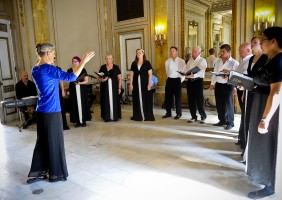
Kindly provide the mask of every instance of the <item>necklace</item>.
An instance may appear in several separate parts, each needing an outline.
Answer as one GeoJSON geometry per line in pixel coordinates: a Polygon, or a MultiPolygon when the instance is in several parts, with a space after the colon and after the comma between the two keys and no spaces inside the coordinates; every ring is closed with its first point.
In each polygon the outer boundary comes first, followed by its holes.
{"type": "Polygon", "coordinates": [[[275,55],[270,58],[269,57],[264,65],[266,65],[274,58],[279,54],[282,52],[282,51],[278,51],[275,55]]]}

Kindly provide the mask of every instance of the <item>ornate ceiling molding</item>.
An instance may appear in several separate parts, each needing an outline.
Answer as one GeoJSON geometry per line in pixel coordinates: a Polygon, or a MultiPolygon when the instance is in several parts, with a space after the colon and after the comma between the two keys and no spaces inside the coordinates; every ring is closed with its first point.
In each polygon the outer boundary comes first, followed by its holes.
{"type": "Polygon", "coordinates": [[[230,1],[224,1],[226,2],[213,3],[211,8],[211,12],[216,12],[223,11],[232,10],[232,2],[230,1]]]}
{"type": "Polygon", "coordinates": [[[191,10],[186,10],[186,14],[191,15],[197,16],[203,18],[205,17],[205,13],[201,13],[191,10]]]}
{"type": "Polygon", "coordinates": [[[230,0],[185,0],[185,4],[187,5],[188,4],[200,7],[205,9],[208,10],[210,9],[212,13],[213,12],[223,11],[232,10],[232,1],[230,0]]]}

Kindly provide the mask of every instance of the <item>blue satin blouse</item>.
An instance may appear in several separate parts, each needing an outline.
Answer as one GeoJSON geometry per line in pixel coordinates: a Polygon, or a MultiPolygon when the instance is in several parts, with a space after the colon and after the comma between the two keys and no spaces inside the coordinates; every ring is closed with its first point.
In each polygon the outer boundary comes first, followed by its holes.
{"type": "Polygon", "coordinates": [[[52,112],[60,112],[61,110],[59,95],[59,82],[57,81],[61,80],[67,82],[71,82],[76,80],[77,76],[73,73],[68,73],[63,71],[52,65],[48,64],[44,64],[39,66],[34,66],[32,69],[32,76],[37,87],[39,94],[38,102],[37,104],[36,111],[39,112],[49,113],[52,112]]]}

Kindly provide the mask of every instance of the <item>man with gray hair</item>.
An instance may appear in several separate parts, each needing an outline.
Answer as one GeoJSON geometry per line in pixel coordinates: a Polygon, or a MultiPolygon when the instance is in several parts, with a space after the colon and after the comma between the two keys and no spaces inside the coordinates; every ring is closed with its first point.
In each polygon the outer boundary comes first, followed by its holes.
{"type": "Polygon", "coordinates": [[[192,123],[196,121],[197,121],[197,117],[196,112],[198,108],[199,115],[200,114],[201,115],[201,119],[200,123],[204,124],[207,117],[204,108],[203,84],[203,80],[205,75],[205,71],[207,67],[207,63],[205,59],[201,56],[201,46],[197,46],[193,48],[192,54],[184,70],[186,72],[196,67],[200,68],[200,72],[188,74],[185,76],[188,80],[187,81],[187,95],[189,108],[192,118],[187,122],[192,123]]]}
{"type": "MultiPolygon", "coordinates": [[[[244,74],[247,74],[247,71],[249,63],[250,58],[253,56],[252,52],[251,43],[247,42],[243,43],[239,46],[239,54],[242,59],[242,60],[237,69],[235,70],[237,71],[244,74]]],[[[245,104],[244,91],[238,89],[237,91],[237,95],[239,104],[241,111],[241,121],[239,130],[238,141],[236,144],[240,145],[242,149],[246,146],[245,142],[243,138],[244,136],[244,124],[245,108],[245,104]]]]}

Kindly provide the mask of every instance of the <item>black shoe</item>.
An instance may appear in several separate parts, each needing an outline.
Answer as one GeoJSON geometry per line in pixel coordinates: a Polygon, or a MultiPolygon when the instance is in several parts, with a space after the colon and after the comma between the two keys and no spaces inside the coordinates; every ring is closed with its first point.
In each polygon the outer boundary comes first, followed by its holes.
{"type": "Polygon", "coordinates": [[[47,179],[47,175],[43,175],[45,176],[39,177],[30,178],[27,180],[27,184],[30,184],[40,181],[47,179]]]}
{"type": "Polygon", "coordinates": [[[67,126],[62,129],[64,130],[70,130],[69,126],[67,126]]]}
{"type": "Polygon", "coordinates": [[[164,114],[166,115],[162,116],[162,118],[167,118],[171,117],[171,113],[170,115],[168,114],[164,114]]]}
{"type": "Polygon", "coordinates": [[[235,126],[233,125],[227,125],[225,128],[225,130],[229,130],[233,128],[235,126]]]}
{"type": "Polygon", "coordinates": [[[81,127],[86,127],[86,122],[83,122],[81,125],[81,127]]]}
{"type": "Polygon", "coordinates": [[[224,126],[225,124],[226,123],[219,121],[221,122],[219,122],[215,124],[212,125],[214,126],[224,126]]]}
{"type": "Polygon", "coordinates": [[[75,128],[81,127],[81,124],[79,123],[78,122],[75,126],[75,128]]]}
{"type": "Polygon", "coordinates": [[[56,182],[61,181],[65,181],[68,179],[65,177],[56,177],[58,178],[49,179],[49,182],[56,182]]]}
{"type": "Polygon", "coordinates": [[[198,118],[190,118],[192,119],[188,120],[188,123],[193,123],[198,120],[196,119],[198,118]]]}
{"type": "Polygon", "coordinates": [[[200,122],[200,124],[205,124],[205,119],[201,119],[200,122]]]}
{"type": "Polygon", "coordinates": [[[256,191],[248,193],[248,198],[253,199],[260,199],[270,195],[274,194],[274,192],[270,187],[264,186],[266,187],[261,190],[256,191]]]}
{"type": "Polygon", "coordinates": [[[176,120],[181,118],[181,115],[177,115],[173,118],[176,120]]]}
{"type": "Polygon", "coordinates": [[[240,160],[242,161],[238,161],[238,162],[243,164],[246,165],[246,161],[244,160],[240,160]]]}

